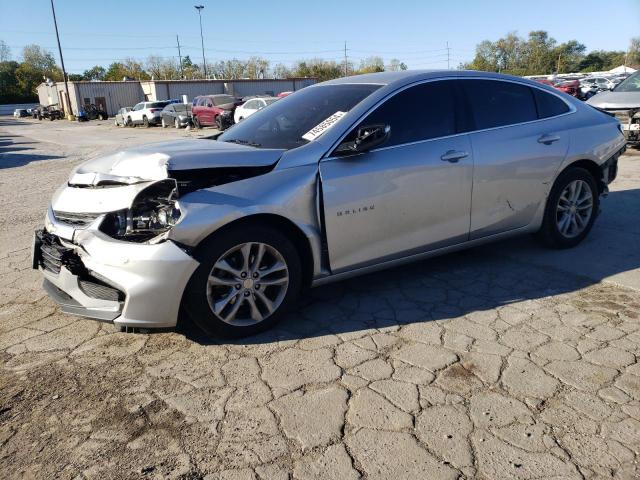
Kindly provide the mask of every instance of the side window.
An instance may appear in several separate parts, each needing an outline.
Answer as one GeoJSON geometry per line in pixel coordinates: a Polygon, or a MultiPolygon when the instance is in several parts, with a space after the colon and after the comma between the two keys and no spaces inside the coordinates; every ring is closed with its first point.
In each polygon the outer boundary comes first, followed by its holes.
{"type": "Polygon", "coordinates": [[[453,82],[449,81],[436,81],[422,84],[409,88],[391,97],[367,117],[360,125],[386,124],[391,126],[390,139],[384,146],[390,146],[413,142],[451,135],[456,133],[456,105],[453,82]]]}
{"type": "Polygon", "coordinates": [[[250,110],[257,109],[258,107],[255,100],[251,100],[246,103],[245,108],[250,110]]]}
{"type": "Polygon", "coordinates": [[[567,104],[559,98],[551,94],[536,88],[533,88],[533,90],[539,118],[547,118],[563,114],[569,111],[569,108],[567,104]]]}
{"type": "Polygon", "coordinates": [[[464,80],[463,83],[468,101],[477,130],[503,126],[532,121],[538,119],[536,107],[532,91],[529,87],[516,83],[497,80],[464,80]]]}
{"type": "Polygon", "coordinates": [[[144,104],[143,103],[139,103],[134,106],[133,111],[137,111],[142,109],[144,104]]]}

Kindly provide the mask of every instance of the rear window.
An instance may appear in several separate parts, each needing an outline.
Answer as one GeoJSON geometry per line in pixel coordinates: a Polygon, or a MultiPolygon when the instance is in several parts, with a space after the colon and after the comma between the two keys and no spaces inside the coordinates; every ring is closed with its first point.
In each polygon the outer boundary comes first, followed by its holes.
{"type": "Polygon", "coordinates": [[[235,102],[235,98],[229,95],[219,95],[221,96],[216,96],[212,97],[214,105],[217,106],[223,105],[235,102]]]}
{"type": "Polygon", "coordinates": [[[563,114],[569,111],[569,107],[566,103],[556,96],[538,89],[536,88],[532,88],[534,95],[539,118],[547,118],[563,114]]]}
{"type": "Polygon", "coordinates": [[[169,102],[165,102],[151,102],[147,104],[147,108],[163,108],[169,104],[169,102]]]}
{"type": "Polygon", "coordinates": [[[538,116],[533,94],[530,88],[516,83],[496,80],[462,80],[465,89],[475,123],[475,129],[486,129],[537,120],[538,116]]]}

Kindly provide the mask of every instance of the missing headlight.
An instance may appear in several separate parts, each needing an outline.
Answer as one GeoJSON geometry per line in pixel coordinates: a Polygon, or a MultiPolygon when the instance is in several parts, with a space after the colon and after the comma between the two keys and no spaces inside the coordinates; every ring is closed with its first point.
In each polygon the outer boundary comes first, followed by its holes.
{"type": "Polygon", "coordinates": [[[130,209],[113,212],[106,215],[99,230],[115,238],[141,242],[149,240],[166,232],[174,226],[182,214],[176,204],[177,190],[175,179],[167,179],[155,183],[141,191],[134,200],[130,209]]]}

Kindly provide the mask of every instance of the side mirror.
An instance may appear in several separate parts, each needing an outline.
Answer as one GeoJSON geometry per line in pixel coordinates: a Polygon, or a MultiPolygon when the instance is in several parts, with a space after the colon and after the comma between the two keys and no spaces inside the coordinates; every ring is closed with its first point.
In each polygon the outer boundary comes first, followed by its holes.
{"type": "Polygon", "coordinates": [[[380,124],[371,125],[359,127],[357,131],[355,140],[344,142],[337,147],[336,153],[341,154],[345,154],[362,153],[370,150],[384,143],[389,139],[391,129],[390,125],[380,124]]]}

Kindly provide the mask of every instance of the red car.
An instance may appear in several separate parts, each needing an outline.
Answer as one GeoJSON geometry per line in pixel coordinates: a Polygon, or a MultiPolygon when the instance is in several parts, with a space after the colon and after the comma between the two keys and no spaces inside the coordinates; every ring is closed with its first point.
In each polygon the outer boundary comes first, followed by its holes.
{"type": "Polygon", "coordinates": [[[578,97],[580,93],[580,82],[577,80],[568,80],[566,81],[560,81],[554,85],[554,89],[555,88],[574,97],[578,97]]]}
{"type": "Polygon", "coordinates": [[[216,126],[222,131],[233,123],[233,113],[236,107],[242,103],[232,96],[225,94],[214,94],[195,97],[193,100],[192,111],[193,123],[196,128],[204,126],[216,126]]]}
{"type": "Polygon", "coordinates": [[[556,80],[538,79],[537,81],[544,84],[549,85],[563,92],[573,96],[578,97],[580,93],[580,82],[577,80],[556,80]]]}

